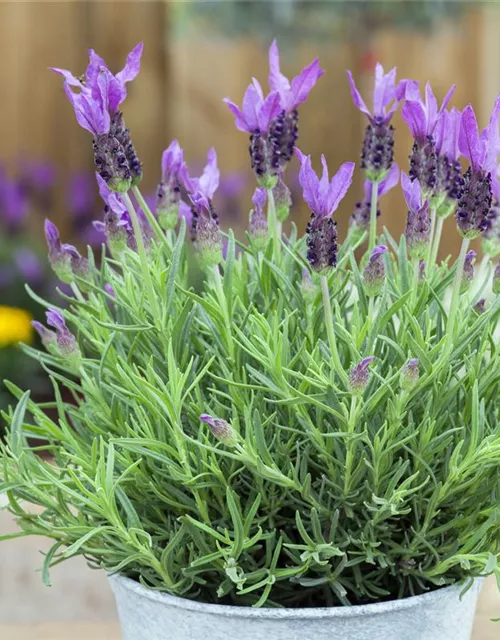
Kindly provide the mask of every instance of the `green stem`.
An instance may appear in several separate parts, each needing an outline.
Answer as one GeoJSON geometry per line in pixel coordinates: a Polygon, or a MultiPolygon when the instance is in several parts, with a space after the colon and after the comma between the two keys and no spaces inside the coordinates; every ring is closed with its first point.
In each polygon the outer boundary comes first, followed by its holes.
{"type": "Polygon", "coordinates": [[[143,282],[150,302],[152,314],[155,319],[160,322],[161,316],[157,300],[154,291],[153,283],[150,271],[150,266],[144,243],[142,229],[136,211],[128,193],[122,195],[131,219],[137,246],[138,253],[140,261],[143,278],[143,282]]]}
{"type": "Polygon", "coordinates": [[[432,261],[431,263],[434,241],[436,225],[436,220],[437,214],[436,207],[430,207],[430,220],[431,222],[430,237],[427,255],[426,262],[427,269],[429,270],[431,269],[432,261]]]}
{"type": "Polygon", "coordinates": [[[453,285],[453,289],[451,302],[447,325],[448,345],[452,343],[458,309],[460,296],[460,291],[462,282],[464,265],[466,256],[470,242],[469,238],[463,238],[460,253],[456,263],[456,271],[453,285]]]}
{"type": "Polygon", "coordinates": [[[352,469],[353,455],[354,453],[352,443],[352,434],[354,433],[356,421],[357,397],[352,395],[348,426],[349,438],[346,443],[346,456],[344,478],[344,495],[348,494],[350,487],[352,469]]]}
{"type": "Polygon", "coordinates": [[[445,218],[442,216],[438,216],[436,226],[434,239],[433,240],[429,263],[432,269],[436,263],[440,245],[443,227],[445,218]]]}
{"type": "Polygon", "coordinates": [[[275,249],[279,252],[279,242],[281,235],[281,223],[277,220],[276,213],[276,209],[273,191],[272,189],[267,189],[268,207],[268,225],[275,249]]]}
{"type": "Polygon", "coordinates": [[[134,194],[141,208],[142,209],[155,233],[162,242],[165,242],[165,234],[144,198],[141,192],[137,186],[133,186],[131,190],[134,194]]]}
{"type": "Polygon", "coordinates": [[[376,245],[377,237],[377,214],[378,192],[378,183],[372,183],[371,199],[370,212],[370,220],[369,243],[369,251],[371,252],[376,245]]]}
{"type": "Polygon", "coordinates": [[[220,272],[219,265],[213,265],[212,269],[213,279],[220,305],[222,310],[227,336],[227,342],[229,354],[232,361],[235,362],[234,349],[234,344],[232,334],[231,320],[229,314],[227,300],[224,292],[222,280],[220,272]]]}
{"type": "Polygon", "coordinates": [[[334,367],[341,378],[346,382],[347,376],[344,370],[341,363],[337,347],[334,329],[333,318],[329,292],[328,281],[326,275],[321,275],[321,283],[323,303],[326,328],[329,346],[334,367]]]}
{"type": "Polygon", "coordinates": [[[420,272],[420,263],[419,259],[413,259],[413,275],[411,291],[410,306],[413,309],[416,303],[418,295],[419,282],[420,272]]]}

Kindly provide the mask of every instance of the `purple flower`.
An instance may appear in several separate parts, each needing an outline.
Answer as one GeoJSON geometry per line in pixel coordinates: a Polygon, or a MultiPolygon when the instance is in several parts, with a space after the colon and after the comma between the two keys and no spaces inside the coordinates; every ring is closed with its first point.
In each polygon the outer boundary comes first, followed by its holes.
{"type": "Polygon", "coordinates": [[[356,365],[351,369],[349,374],[350,390],[353,395],[361,395],[365,390],[368,384],[370,375],[369,366],[376,358],[373,356],[368,356],[361,360],[361,362],[356,365]]]}
{"type": "MultiPolygon", "coordinates": [[[[369,180],[365,180],[364,185],[364,200],[356,203],[354,211],[350,219],[350,224],[355,227],[360,231],[368,231],[370,222],[371,200],[373,188],[377,188],[377,200],[399,184],[400,174],[398,165],[395,162],[391,167],[386,176],[381,182],[375,183],[369,180]]],[[[380,210],[377,208],[377,217],[380,217],[380,210]]]]}
{"type": "Polygon", "coordinates": [[[111,284],[110,283],[106,283],[104,286],[104,289],[107,294],[113,298],[117,299],[116,298],[116,294],[111,284]]]}
{"type": "Polygon", "coordinates": [[[55,332],[48,329],[42,324],[37,321],[31,321],[32,326],[38,334],[44,347],[50,352],[54,353],[58,353],[57,346],[57,337],[55,332]]]}
{"type": "Polygon", "coordinates": [[[254,193],[252,200],[254,206],[250,214],[249,230],[249,234],[253,245],[256,250],[260,251],[264,249],[267,243],[268,235],[268,225],[266,216],[264,212],[264,208],[267,196],[266,189],[262,188],[257,188],[254,193]]]}
{"type": "Polygon", "coordinates": [[[439,216],[447,217],[453,213],[457,202],[461,195],[463,186],[463,179],[459,160],[460,156],[459,139],[461,124],[461,112],[454,108],[450,111],[443,109],[434,131],[434,139],[436,155],[436,176],[435,193],[432,203],[436,209],[439,216]]]}
{"type": "Polygon", "coordinates": [[[55,329],[57,345],[60,355],[71,363],[75,368],[80,364],[81,354],[75,337],[69,330],[66,325],[64,318],[61,313],[53,309],[49,309],[46,313],[47,320],[47,324],[55,329]]]}
{"type": "Polygon", "coordinates": [[[157,188],[156,211],[160,225],[165,229],[172,229],[176,226],[179,216],[179,205],[181,197],[181,186],[188,179],[186,163],[184,162],[183,151],[175,138],[163,153],[162,160],[162,178],[157,188]]]}
{"type": "Polygon", "coordinates": [[[476,252],[473,250],[469,250],[466,255],[463,270],[461,286],[461,293],[465,293],[469,290],[471,285],[474,278],[474,264],[476,257],[476,252]]]}
{"type": "Polygon", "coordinates": [[[57,228],[50,220],[45,219],[45,235],[49,251],[49,261],[53,270],[61,281],[67,283],[73,283],[75,276],[86,277],[88,270],[88,263],[86,259],[82,257],[74,246],[67,244],[61,244],[59,233],[57,228]]]}
{"type": "Polygon", "coordinates": [[[405,94],[406,100],[402,108],[402,116],[407,124],[414,139],[420,145],[424,145],[429,138],[434,138],[435,129],[442,114],[446,108],[455,90],[456,85],[452,86],[447,93],[444,98],[440,108],[438,108],[437,100],[429,83],[426,84],[425,93],[425,100],[421,99],[420,91],[418,87],[418,83],[412,82],[406,83],[405,94]]]}
{"type": "Polygon", "coordinates": [[[368,177],[372,182],[377,182],[383,179],[391,167],[394,159],[394,128],[390,125],[390,121],[403,96],[407,81],[401,81],[396,85],[396,67],[386,74],[381,64],[377,63],[375,70],[375,83],[373,95],[373,112],[369,111],[356,86],[351,72],[347,71],[351,93],[355,106],[368,116],[369,123],[366,129],[361,157],[362,161],[361,165],[366,171],[368,177]]]}
{"type": "Polygon", "coordinates": [[[188,176],[186,172],[182,173],[184,184],[188,192],[192,194],[197,193],[208,199],[212,199],[219,185],[220,179],[220,173],[217,162],[217,155],[215,149],[211,148],[207,154],[207,163],[200,177],[198,178],[192,178],[188,176]]]}
{"type": "Polygon", "coordinates": [[[418,180],[411,181],[407,173],[401,172],[401,182],[407,205],[409,209],[408,213],[406,230],[405,232],[409,255],[413,259],[420,259],[424,257],[427,251],[430,242],[431,226],[428,201],[423,199],[420,184],[418,180]]]}
{"type": "Polygon", "coordinates": [[[110,124],[110,116],[116,114],[127,95],[126,84],[134,79],[140,71],[140,61],[143,49],[143,43],[139,43],[128,55],[123,69],[115,75],[110,72],[105,62],[94,50],[89,49],[89,63],[86,70],[84,81],[74,76],[70,71],[58,68],[51,69],[64,77],[65,83],[65,91],[74,108],[77,119],[80,125],[95,135],[108,133],[110,124]],[[80,90],[75,93],[71,87],[80,90]]]}
{"type": "Polygon", "coordinates": [[[459,139],[459,147],[464,156],[470,160],[470,166],[465,174],[462,193],[457,206],[456,219],[458,228],[463,237],[470,238],[477,237],[488,228],[488,219],[491,213],[492,201],[491,174],[495,170],[498,154],[500,150],[500,140],[498,128],[498,116],[500,109],[500,95],[496,101],[487,127],[480,133],[473,108],[469,105],[464,109],[461,115],[461,125],[459,139]]]}
{"type": "Polygon", "coordinates": [[[376,247],[373,249],[368,262],[363,271],[363,282],[366,295],[371,297],[379,295],[385,281],[386,274],[385,272],[384,255],[387,251],[387,247],[383,245],[376,247]]]}
{"type": "Polygon", "coordinates": [[[398,107],[399,102],[402,98],[406,85],[406,81],[401,81],[396,85],[396,68],[394,68],[385,75],[381,64],[377,63],[375,69],[375,82],[373,96],[373,111],[370,112],[356,86],[351,72],[347,71],[351,94],[354,103],[357,108],[368,116],[371,123],[388,124],[398,107]]]}
{"type": "Polygon", "coordinates": [[[143,46],[140,42],[127,57],[125,67],[115,75],[107,68],[105,61],[92,50],[89,50],[89,64],[86,69],[84,82],[77,78],[69,71],[55,68],[53,70],[63,76],[65,93],[73,106],[78,123],[93,134],[95,162],[101,176],[113,190],[126,191],[130,186],[138,183],[142,176],[142,167],[130,138],[130,133],[123,123],[123,118],[119,108],[127,94],[126,84],[135,78],[139,71],[143,46]]]}
{"type": "Polygon", "coordinates": [[[325,73],[319,66],[319,61],[318,57],[302,70],[299,75],[292,79],[291,83],[280,71],[280,67],[279,50],[277,40],[274,40],[269,51],[269,64],[270,68],[269,81],[270,90],[279,92],[280,100],[280,105],[283,110],[290,112],[296,109],[301,104],[306,101],[307,97],[319,78],[325,73]]]}
{"type": "Polygon", "coordinates": [[[22,248],[15,252],[14,258],[16,265],[23,277],[29,284],[35,284],[41,281],[44,275],[44,269],[39,259],[34,252],[27,248],[22,248]]]}
{"type": "Polygon", "coordinates": [[[330,182],[328,175],[328,168],[324,154],[321,157],[323,172],[320,180],[311,166],[311,156],[306,156],[298,149],[296,149],[296,154],[301,166],[299,176],[299,180],[302,187],[304,200],[306,201],[314,215],[322,217],[329,217],[335,212],[346,193],[352,182],[355,163],[351,162],[343,163],[330,182]]]}
{"type": "Polygon", "coordinates": [[[278,115],[282,109],[278,91],[273,91],[265,97],[260,83],[254,78],[245,93],[241,109],[234,103],[229,98],[225,98],[224,101],[236,118],[236,127],[241,131],[252,134],[258,132],[264,136],[268,135],[271,122],[278,115]]]}
{"type": "Polygon", "coordinates": [[[211,432],[217,440],[228,446],[235,446],[237,442],[236,437],[232,428],[225,420],[214,417],[208,414],[200,414],[200,420],[206,424],[207,424],[211,432]]]}
{"type": "Polygon", "coordinates": [[[112,255],[118,258],[127,246],[135,251],[136,247],[136,242],[129,214],[120,194],[112,191],[98,173],[96,175],[100,195],[105,203],[104,212],[104,223],[98,222],[94,222],[94,227],[98,230],[106,234],[108,245],[112,255]]]}
{"type": "Polygon", "coordinates": [[[307,228],[307,244],[308,248],[307,257],[312,268],[319,273],[324,273],[337,265],[337,237],[336,222],[332,219],[332,215],[338,207],[352,182],[354,163],[344,163],[329,182],[327,160],[322,156],[323,173],[320,180],[312,168],[310,156],[305,156],[300,150],[296,149],[296,153],[301,165],[299,178],[303,191],[303,197],[308,204],[312,212],[307,228]]]}
{"type": "Polygon", "coordinates": [[[410,391],[418,384],[420,376],[419,371],[419,363],[418,359],[414,358],[406,362],[401,369],[400,376],[400,384],[401,388],[405,391],[410,391]]]}
{"type": "Polygon", "coordinates": [[[290,189],[288,188],[283,179],[283,173],[280,171],[278,175],[278,180],[272,191],[276,209],[276,217],[279,222],[283,222],[288,218],[292,202],[290,189]]]}

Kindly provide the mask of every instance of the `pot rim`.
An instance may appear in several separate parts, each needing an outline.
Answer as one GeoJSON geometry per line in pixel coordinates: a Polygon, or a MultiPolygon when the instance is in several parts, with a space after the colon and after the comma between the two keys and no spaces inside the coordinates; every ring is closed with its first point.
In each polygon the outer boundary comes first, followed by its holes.
{"type": "MultiPolygon", "coordinates": [[[[268,620],[285,618],[293,619],[345,618],[349,617],[377,615],[424,605],[432,601],[438,595],[452,595],[454,591],[459,595],[464,585],[457,584],[433,590],[424,594],[401,599],[363,605],[309,608],[256,608],[245,606],[237,606],[206,603],[171,595],[167,593],[148,589],[136,581],[118,574],[109,574],[108,578],[112,584],[117,583],[122,585],[124,589],[132,592],[139,597],[143,597],[163,605],[209,615],[214,615],[232,617],[264,619],[268,620]]],[[[470,589],[477,590],[484,580],[476,578],[470,589]]]]}

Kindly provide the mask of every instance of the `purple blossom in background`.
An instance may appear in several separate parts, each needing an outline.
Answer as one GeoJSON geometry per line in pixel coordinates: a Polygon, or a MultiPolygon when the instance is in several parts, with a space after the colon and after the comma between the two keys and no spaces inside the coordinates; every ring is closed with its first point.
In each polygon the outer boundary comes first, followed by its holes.
{"type": "Polygon", "coordinates": [[[162,178],[157,188],[156,209],[157,216],[160,224],[163,229],[172,229],[176,226],[179,216],[179,205],[181,198],[181,185],[186,183],[188,179],[187,168],[184,160],[183,151],[175,138],[163,153],[162,160],[162,178]]]}
{"type": "Polygon", "coordinates": [[[407,124],[414,139],[414,142],[410,156],[410,168],[409,175],[412,180],[418,179],[422,187],[428,195],[433,194],[438,186],[437,181],[438,163],[434,136],[437,125],[452,96],[456,85],[452,86],[446,95],[439,110],[436,98],[429,83],[426,84],[425,93],[425,102],[421,97],[417,82],[408,82],[405,91],[406,100],[402,109],[402,115],[407,124]]]}
{"type": "Polygon", "coordinates": [[[6,231],[11,232],[17,231],[25,222],[28,214],[28,201],[26,195],[19,182],[9,177],[2,171],[0,174],[0,219],[3,224],[6,231]]]}
{"type": "Polygon", "coordinates": [[[24,158],[19,161],[19,182],[23,191],[36,206],[44,212],[48,212],[51,208],[53,204],[53,194],[56,178],[56,170],[51,162],[24,158]]]}
{"type": "Polygon", "coordinates": [[[403,97],[407,81],[396,82],[396,67],[386,74],[381,64],[377,63],[375,70],[375,81],[373,95],[373,109],[371,113],[357,88],[351,72],[347,71],[351,94],[355,106],[368,117],[369,123],[366,129],[361,157],[362,161],[361,166],[366,172],[369,180],[377,182],[383,179],[393,164],[394,154],[393,148],[394,144],[394,129],[390,123],[393,115],[397,109],[400,101],[403,97]]]}
{"type": "Polygon", "coordinates": [[[275,176],[291,159],[298,134],[298,106],[304,102],[319,78],[325,72],[319,68],[319,60],[315,60],[290,82],[280,71],[279,49],[275,40],[270,47],[269,56],[270,73],[269,77],[270,93],[265,97],[261,86],[257,80],[253,79],[245,94],[241,109],[229,99],[225,97],[224,101],[235,116],[237,129],[250,134],[250,154],[252,167],[261,186],[272,188],[276,180],[275,176]]]}
{"type": "Polygon", "coordinates": [[[126,191],[130,186],[139,182],[142,176],[142,167],[131,141],[130,133],[123,123],[123,117],[119,108],[127,94],[126,84],[135,78],[139,72],[143,46],[140,42],[127,57],[125,67],[115,75],[107,68],[105,61],[92,50],[89,50],[89,62],[85,74],[85,80],[82,81],[67,70],[55,68],[51,69],[64,77],[64,90],[73,107],[78,123],[94,135],[94,159],[99,172],[110,188],[117,191],[126,191]]]}
{"type": "Polygon", "coordinates": [[[405,233],[409,256],[413,259],[420,259],[425,256],[429,246],[431,230],[431,222],[429,214],[429,206],[428,201],[423,199],[421,187],[418,180],[412,181],[406,173],[401,172],[401,182],[408,209],[409,208],[405,233]]]}
{"type": "Polygon", "coordinates": [[[491,213],[493,195],[492,190],[492,174],[495,170],[500,149],[500,138],[498,128],[498,116],[500,109],[500,95],[496,100],[488,126],[480,133],[473,108],[470,104],[462,111],[461,118],[459,140],[459,147],[462,154],[470,160],[470,165],[464,176],[463,190],[457,206],[456,216],[457,226],[462,236],[468,238],[476,238],[488,228],[488,220],[491,213]]]}
{"type": "Polygon", "coordinates": [[[386,275],[385,270],[384,255],[387,251],[387,246],[381,245],[373,249],[369,258],[368,262],[363,271],[363,282],[366,295],[371,297],[379,295],[384,284],[386,275]]]}
{"type": "Polygon", "coordinates": [[[301,166],[299,176],[304,198],[311,210],[311,216],[307,228],[307,244],[308,248],[307,257],[312,268],[316,271],[322,273],[336,266],[337,258],[337,237],[336,222],[332,219],[332,215],[336,210],[351,184],[355,165],[351,162],[344,163],[329,182],[327,160],[322,156],[323,173],[320,180],[312,168],[310,156],[305,156],[299,149],[295,150],[301,166]]]}
{"type": "Polygon", "coordinates": [[[361,362],[353,367],[350,371],[349,376],[350,390],[353,395],[361,395],[365,390],[368,385],[370,376],[369,365],[375,360],[375,356],[368,356],[361,360],[361,362]]]}
{"type": "Polygon", "coordinates": [[[89,172],[79,172],[71,175],[66,193],[66,207],[71,216],[72,227],[78,238],[85,244],[94,247],[98,247],[105,241],[106,237],[103,230],[95,227],[93,220],[96,211],[95,196],[95,179],[93,174],[89,172]]]}
{"type": "Polygon", "coordinates": [[[27,248],[21,248],[16,251],[14,255],[14,260],[16,265],[24,280],[26,280],[31,286],[39,283],[43,280],[44,274],[44,269],[42,264],[38,257],[34,252],[27,248]]]}
{"type": "MultiPolygon", "coordinates": [[[[369,180],[365,180],[364,185],[364,200],[356,203],[354,211],[350,219],[350,223],[352,227],[361,232],[368,231],[370,223],[371,204],[372,192],[373,188],[377,188],[377,203],[381,197],[399,184],[400,174],[399,168],[397,164],[393,163],[385,178],[378,183],[374,183],[369,180]]],[[[377,218],[381,215],[380,209],[377,209],[377,218]]]]}
{"type": "Polygon", "coordinates": [[[267,195],[266,189],[260,187],[255,190],[252,200],[254,206],[250,214],[249,229],[249,233],[252,243],[252,244],[257,251],[263,250],[267,244],[268,234],[268,227],[267,218],[264,212],[264,207],[266,203],[267,195]]]}

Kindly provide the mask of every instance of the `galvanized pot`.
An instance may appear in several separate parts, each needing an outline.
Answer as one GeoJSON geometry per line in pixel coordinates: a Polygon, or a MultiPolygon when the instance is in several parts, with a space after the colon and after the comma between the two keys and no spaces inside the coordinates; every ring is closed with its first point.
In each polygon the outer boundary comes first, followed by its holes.
{"type": "Polygon", "coordinates": [[[288,609],[253,608],[206,604],[176,597],[146,589],[136,582],[120,576],[113,576],[109,578],[115,595],[124,640],[470,640],[477,599],[483,581],[477,579],[471,589],[460,599],[461,587],[449,587],[422,595],[401,600],[351,607],[288,609]]]}

